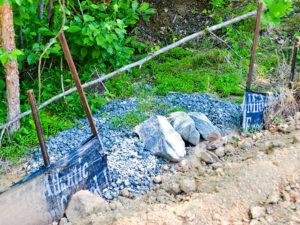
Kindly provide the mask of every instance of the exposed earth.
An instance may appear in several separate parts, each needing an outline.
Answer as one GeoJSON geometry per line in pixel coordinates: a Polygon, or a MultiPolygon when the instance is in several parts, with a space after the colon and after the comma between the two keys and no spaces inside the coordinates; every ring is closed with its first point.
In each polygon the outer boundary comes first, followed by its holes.
{"type": "Polygon", "coordinates": [[[67,217],[61,220],[59,224],[197,224],[300,224],[300,113],[296,121],[290,118],[287,123],[274,126],[268,131],[262,131],[258,133],[242,137],[232,134],[223,140],[223,147],[226,155],[213,163],[205,163],[203,159],[199,161],[201,153],[212,145],[208,142],[204,142],[192,149],[187,159],[179,163],[180,167],[175,174],[168,174],[164,176],[155,178],[157,182],[161,184],[153,188],[144,196],[138,196],[123,192],[125,197],[120,197],[110,202],[107,207],[95,208],[89,212],[76,212],[84,218],[77,217],[75,221],[70,215],[69,219],[74,223],[68,222],[67,217]]]}

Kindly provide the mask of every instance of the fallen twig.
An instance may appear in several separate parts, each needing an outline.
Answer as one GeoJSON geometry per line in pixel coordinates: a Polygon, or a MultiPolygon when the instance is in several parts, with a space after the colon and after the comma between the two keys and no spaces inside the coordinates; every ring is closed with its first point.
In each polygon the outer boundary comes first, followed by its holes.
{"type": "Polygon", "coordinates": [[[239,57],[242,58],[228,43],[216,35],[212,32],[208,30],[209,33],[220,41],[222,42],[231,50],[239,57]]]}
{"type": "Polygon", "coordinates": [[[83,11],[81,5],[80,0],[78,0],[78,2],[80,9],[82,17],[84,16],[83,13],[83,11]]]}
{"type": "MultiPolygon", "coordinates": [[[[109,92],[109,91],[105,84],[101,81],[100,82],[106,91],[109,92]]],[[[100,79],[101,77],[96,66],[95,67],[96,74],[100,79]]]]}

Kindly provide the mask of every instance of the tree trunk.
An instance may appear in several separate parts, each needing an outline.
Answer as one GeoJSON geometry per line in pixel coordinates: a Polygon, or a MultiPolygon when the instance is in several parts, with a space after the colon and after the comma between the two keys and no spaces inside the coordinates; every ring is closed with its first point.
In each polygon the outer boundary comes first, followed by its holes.
{"type": "MultiPolygon", "coordinates": [[[[13,59],[15,60],[10,61],[4,65],[6,77],[6,81],[7,103],[7,120],[9,121],[15,117],[20,113],[20,106],[19,83],[19,77],[18,64],[17,59],[13,59]]],[[[2,48],[10,53],[16,48],[14,34],[15,36],[13,21],[13,14],[11,5],[9,3],[5,2],[3,6],[0,7],[1,25],[1,30],[2,48]]],[[[20,129],[20,121],[17,121],[9,127],[9,134],[20,129]]]]}
{"type": "Polygon", "coordinates": [[[53,0],[49,0],[48,7],[48,11],[47,22],[49,26],[50,29],[52,29],[53,22],[54,10],[53,0]]]}
{"type": "MultiPolygon", "coordinates": [[[[40,0],[39,4],[38,13],[39,20],[42,22],[43,16],[44,4],[44,0],[40,0]]],[[[40,42],[41,34],[39,33],[37,34],[36,43],[39,43],[40,42]]]]}

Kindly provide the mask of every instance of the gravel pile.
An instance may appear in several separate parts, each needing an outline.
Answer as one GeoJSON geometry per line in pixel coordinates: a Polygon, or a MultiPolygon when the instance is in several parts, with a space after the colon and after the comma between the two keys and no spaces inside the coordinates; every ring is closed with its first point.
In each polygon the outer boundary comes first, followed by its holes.
{"type": "MultiPolygon", "coordinates": [[[[122,189],[127,188],[132,194],[144,194],[154,185],[153,178],[159,174],[171,172],[175,170],[174,166],[169,167],[169,171],[164,171],[160,168],[169,161],[150,155],[150,152],[146,151],[132,128],[119,126],[117,129],[115,124],[116,118],[120,120],[120,115],[126,115],[134,110],[141,115],[141,111],[136,110],[144,104],[136,98],[131,98],[123,100],[114,100],[102,107],[96,115],[93,116],[108,157],[108,166],[112,182],[111,187],[103,192],[103,197],[109,200],[119,196],[122,189]]],[[[240,126],[242,114],[242,109],[239,104],[213,99],[207,94],[201,94],[197,93],[191,94],[178,94],[154,97],[156,106],[153,114],[165,115],[180,108],[182,108],[189,112],[202,112],[217,126],[225,133],[240,126]]],[[[56,161],[64,156],[73,149],[76,148],[91,135],[91,131],[87,119],[80,119],[77,126],[71,129],[60,132],[54,137],[52,137],[46,143],[51,162],[56,161]]],[[[26,168],[27,173],[29,174],[39,169],[42,165],[42,156],[38,147],[36,153],[32,156],[28,166],[26,168]]]]}

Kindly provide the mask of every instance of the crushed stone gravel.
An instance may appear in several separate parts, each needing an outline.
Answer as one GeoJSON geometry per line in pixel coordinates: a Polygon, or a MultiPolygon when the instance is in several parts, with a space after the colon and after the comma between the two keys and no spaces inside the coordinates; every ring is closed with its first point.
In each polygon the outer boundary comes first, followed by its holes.
{"type": "MultiPolygon", "coordinates": [[[[94,116],[94,120],[105,148],[105,152],[108,157],[108,167],[111,179],[111,186],[103,191],[103,198],[110,200],[119,196],[122,189],[126,188],[133,194],[144,194],[154,185],[153,181],[154,177],[160,174],[164,174],[176,171],[176,165],[169,167],[167,171],[161,168],[169,162],[165,159],[154,156],[144,149],[143,143],[140,142],[138,137],[134,132],[132,127],[126,126],[117,126],[125,118],[119,115],[125,115],[129,113],[135,112],[138,117],[144,114],[148,119],[151,115],[144,112],[143,107],[150,105],[145,105],[146,100],[141,101],[136,97],[133,98],[118,100],[112,100],[100,109],[94,116]]],[[[170,112],[184,110],[188,112],[202,112],[210,119],[215,126],[219,127],[222,132],[226,133],[233,129],[240,127],[242,116],[242,109],[240,104],[224,101],[212,98],[209,94],[195,93],[191,94],[179,93],[174,93],[163,96],[152,96],[151,102],[150,106],[155,109],[151,111],[152,115],[165,115],[169,114],[170,112]]],[[[70,129],[59,132],[46,143],[51,162],[57,161],[62,158],[74,149],[80,146],[91,134],[87,119],[80,119],[77,125],[70,129]]],[[[43,161],[39,148],[35,148],[36,153],[32,155],[29,164],[26,168],[28,174],[37,171],[42,165],[43,161]]]]}

